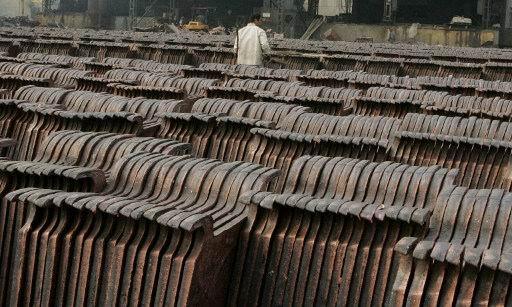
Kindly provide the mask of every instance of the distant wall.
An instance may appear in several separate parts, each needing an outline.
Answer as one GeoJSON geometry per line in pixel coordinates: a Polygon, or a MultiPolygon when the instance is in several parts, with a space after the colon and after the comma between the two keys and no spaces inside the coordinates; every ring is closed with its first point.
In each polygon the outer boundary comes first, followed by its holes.
{"type": "Polygon", "coordinates": [[[8,17],[19,16],[21,13],[21,8],[20,10],[21,5],[21,1],[19,0],[0,0],[0,16],[10,16],[8,17]]]}
{"type": "Polygon", "coordinates": [[[38,21],[44,26],[55,24],[60,24],[72,28],[90,28],[92,24],[91,18],[88,14],[80,13],[66,13],[68,14],[42,15],[38,16],[38,21]]]}
{"type": "Polygon", "coordinates": [[[500,32],[500,46],[509,48],[512,47],[512,29],[505,29],[500,32]]]}
{"type": "MultiPolygon", "coordinates": [[[[60,24],[66,27],[75,28],[95,28],[97,25],[97,20],[98,16],[94,16],[84,13],[68,13],[64,14],[45,15],[38,18],[42,25],[56,24],[60,24]]],[[[104,16],[101,20],[102,28],[106,28],[120,30],[127,30],[129,26],[129,16],[117,16],[113,17],[109,16],[104,16]]],[[[142,18],[137,18],[137,26],[142,28],[154,26],[156,23],[154,18],[150,17],[146,17],[142,18]]]]}
{"type": "MultiPolygon", "coordinates": [[[[117,30],[128,30],[129,28],[129,17],[125,16],[115,16],[113,22],[113,27],[117,30]]],[[[143,18],[137,18],[137,22],[136,27],[143,28],[149,28],[157,25],[155,18],[151,17],[145,17],[143,18]]]]}
{"type": "Polygon", "coordinates": [[[444,26],[420,25],[375,25],[353,24],[330,23],[320,27],[312,37],[320,39],[324,33],[331,29],[340,40],[347,41],[353,41],[363,37],[371,37],[374,42],[388,42],[390,37],[390,33],[394,33],[395,42],[413,42],[424,43],[434,45],[459,46],[464,46],[479,47],[485,44],[490,44],[496,46],[499,44],[499,32],[495,30],[463,29],[454,29],[444,26]]]}

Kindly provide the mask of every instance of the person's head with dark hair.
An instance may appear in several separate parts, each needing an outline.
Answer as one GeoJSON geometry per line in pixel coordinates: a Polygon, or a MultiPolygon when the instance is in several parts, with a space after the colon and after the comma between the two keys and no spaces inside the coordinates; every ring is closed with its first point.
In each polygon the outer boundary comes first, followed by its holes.
{"type": "Polygon", "coordinates": [[[249,22],[252,23],[257,24],[255,25],[260,26],[262,22],[262,16],[259,14],[255,14],[250,17],[249,22]]]}

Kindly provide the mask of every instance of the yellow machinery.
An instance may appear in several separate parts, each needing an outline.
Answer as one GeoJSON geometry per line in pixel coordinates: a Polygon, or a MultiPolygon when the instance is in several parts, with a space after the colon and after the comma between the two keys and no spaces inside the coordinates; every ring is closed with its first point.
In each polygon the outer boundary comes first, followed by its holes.
{"type": "Polygon", "coordinates": [[[213,13],[213,16],[217,8],[215,7],[191,7],[191,14],[192,18],[191,21],[184,25],[183,28],[192,31],[208,31],[209,27],[208,25],[210,22],[213,13]]]}
{"type": "Polygon", "coordinates": [[[186,29],[192,31],[208,31],[209,28],[208,25],[207,25],[200,21],[191,21],[189,22],[183,26],[186,29]]]}

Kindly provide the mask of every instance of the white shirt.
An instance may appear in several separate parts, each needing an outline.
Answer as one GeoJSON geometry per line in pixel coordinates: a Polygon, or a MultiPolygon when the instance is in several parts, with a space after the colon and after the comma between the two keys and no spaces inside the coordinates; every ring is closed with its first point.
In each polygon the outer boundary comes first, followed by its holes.
{"type": "Polygon", "coordinates": [[[261,66],[263,63],[263,54],[266,54],[270,52],[270,48],[265,31],[257,26],[253,23],[249,23],[247,26],[239,30],[237,39],[234,48],[237,53],[237,64],[246,65],[256,65],[261,66]]]}

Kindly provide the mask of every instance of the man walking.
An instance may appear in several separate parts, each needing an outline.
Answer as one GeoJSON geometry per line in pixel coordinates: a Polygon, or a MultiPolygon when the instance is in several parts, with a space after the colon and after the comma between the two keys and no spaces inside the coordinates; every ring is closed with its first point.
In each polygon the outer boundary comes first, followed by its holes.
{"type": "Polygon", "coordinates": [[[270,53],[270,48],[267,37],[266,32],[258,26],[262,24],[261,15],[258,14],[251,17],[250,21],[247,26],[239,30],[237,36],[234,49],[237,54],[237,64],[263,66],[263,55],[270,53]]]}

